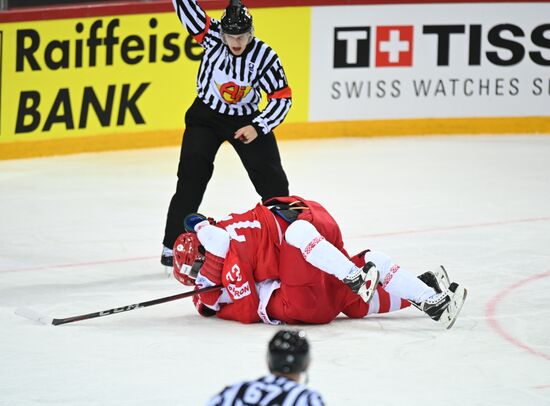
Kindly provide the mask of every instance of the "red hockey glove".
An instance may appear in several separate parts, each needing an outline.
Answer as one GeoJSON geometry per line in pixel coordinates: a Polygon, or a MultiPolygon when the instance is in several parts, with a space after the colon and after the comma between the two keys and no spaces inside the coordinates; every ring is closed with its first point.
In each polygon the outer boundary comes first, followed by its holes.
{"type": "Polygon", "coordinates": [[[206,252],[206,258],[204,263],[200,269],[200,274],[208,279],[215,284],[221,284],[221,275],[223,267],[224,262],[224,258],[219,257],[207,251],[206,252]]]}
{"type": "MultiPolygon", "coordinates": [[[[193,296],[193,302],[199,314],[204,317],[210,317],[215,315],[216,311],[208,307],[203,303],[201,299],[201,295],[197,295],[193,296]]],[[[216,293],[219,295],[218,291],[216,293]]]]}

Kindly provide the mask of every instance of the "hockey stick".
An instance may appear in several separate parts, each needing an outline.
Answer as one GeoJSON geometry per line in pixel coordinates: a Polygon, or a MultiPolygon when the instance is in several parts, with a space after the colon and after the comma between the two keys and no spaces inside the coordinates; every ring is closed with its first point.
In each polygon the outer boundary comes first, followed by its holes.
{"type": "Polygon", "coordinates": [[[215,285],[170,296],[120,307],[102,311],[87,314],[64,318],[54,318],[44,315],[43,315],[28,308],[19,308],[15,310],[15,314],[27,318],[31,320],[40,322],[44,324],[59,325],[89,319],[101,317],[137,309],[177,300],[212,291],[223,288],[221,285],[215,285]]]}

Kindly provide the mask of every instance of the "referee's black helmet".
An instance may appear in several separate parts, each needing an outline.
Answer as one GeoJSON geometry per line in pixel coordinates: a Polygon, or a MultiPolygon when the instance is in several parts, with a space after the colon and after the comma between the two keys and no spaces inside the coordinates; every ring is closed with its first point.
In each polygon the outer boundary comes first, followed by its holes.
{"type": "Polygon", "coordinates": [[[306,371],[309,365],[310,359],[309,348],[309,344],[306,338],[304,331],[280,330],[274,336],[269,343],[268,350],[268,367],[271,372],[277,372],[286,374],[291,373],[300,373],[306,371]]]}
{"type": "Polygon", "coordinates": [[[246,7],[242,4],[241,0],[231,0],[221,19],[221,26],[223,34],[236,35],[244,34],[253,30],[253,24],[252,17],[249,13],[246,7]]]}

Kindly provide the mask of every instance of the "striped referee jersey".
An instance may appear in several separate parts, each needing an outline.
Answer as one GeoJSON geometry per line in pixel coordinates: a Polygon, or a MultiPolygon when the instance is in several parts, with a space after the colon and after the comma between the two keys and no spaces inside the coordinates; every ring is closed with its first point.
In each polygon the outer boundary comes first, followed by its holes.
{"type": "Polygon", "coordinates": [[[197,77],[197,93],[199,98],[212,109],[222,114],[242,116],[257,113],[262,91],[267,94],[268,102],[264,110],[251,122],[259,133],[267,134],[284,120],[291,106],[291,92],[279,57],[266,43],[254,37],[241,56],[234,56],[221,40],[221,22],[208,16],[195,0],[172,0],[179,19],[187,30],[204,49],[204,52],[197,77]]]}
{"type": "Polygon", "coordinates": [[[238,383],[232,386],[228,386],[220,393],[211,399],[206,406],[243,406],[247,405],[278,406],[322,406],[325,404],[319,392],[313,391],[298,383],[283,376],[268,375],[253,381],[247,381],[238,383]]]}

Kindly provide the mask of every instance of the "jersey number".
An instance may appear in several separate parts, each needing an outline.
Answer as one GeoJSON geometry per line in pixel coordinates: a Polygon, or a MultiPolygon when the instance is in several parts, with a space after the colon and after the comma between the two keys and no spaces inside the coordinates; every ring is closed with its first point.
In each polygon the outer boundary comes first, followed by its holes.
{"type": "Polygon", "coordinates": [[[250,385],[246,390],[243,396],[243,401],[248,404],[261,405],[268,405],[278,396],[282,393],[282,389],[276,385],[267,385],[263,383],[259,382],[255,382],[250,385]]]}
{"type": "Polygon", "coordinates": [[[231,239],[235,240],[239,242],[246,242],[246,236],[237,233],[238,228],[239,229],[252,228],[256,228],[261,229],[261,223],[257,220],[252,221],[242,221],[230,224],[225,227],[226,231],[230,234],[231,239]]]}

